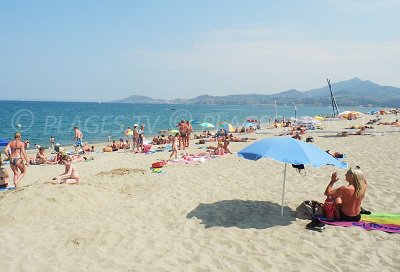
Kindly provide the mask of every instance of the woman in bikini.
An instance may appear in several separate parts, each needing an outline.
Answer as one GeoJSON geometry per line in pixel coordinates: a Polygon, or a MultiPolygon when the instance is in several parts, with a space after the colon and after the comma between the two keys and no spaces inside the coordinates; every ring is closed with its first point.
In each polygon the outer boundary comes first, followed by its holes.
{"type": "Polygon", "coordinates": [[[351,168],[347,171],[346,176],[346,181],[350,184],[347,186],[342,186],[336,189],[332,188],[335,182],[339,180],[338,174],[335,172],[332,174],[330,183],[328,185],[325,191],[325,196],[330,196],[335,198],[336,209],[335,210],[335,215],[336,219],[343,221],[359,221],[361,218],[360,214],[361,208],[361,204],[366,192],[367,183],[361,170],[357,166],[356,170],[351,168]]]}
{"type": "Polygon", "coordinates": [[[61,159],[61,163],[65,165],[65,172],[59,176],[53,178],[53,183],[57,183],[62,184],[64,183],[69,184],[79,184],[80,180],[77,169],[75,167],[72,163],[71,159],[68,155],[64,154],[61,159]]]}
{"type": "Polygon", "coordinates": [[[24,143],[21,140],[21,134],[17,132],[14,136],[14,140],[10,141],[6,147],[5,146],[4,152],[10,161],[10,166],[14,174],[13,181],[16,188],[18,184],[25,175],[26,173],[26,169],[29,165],[24,143]]]}

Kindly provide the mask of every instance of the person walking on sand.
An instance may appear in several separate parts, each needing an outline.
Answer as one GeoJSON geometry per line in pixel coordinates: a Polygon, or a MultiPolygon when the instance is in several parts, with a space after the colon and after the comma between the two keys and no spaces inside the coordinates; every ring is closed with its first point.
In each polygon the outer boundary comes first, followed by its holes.
{"type": "Polygon", "coordinates": [[[64,154],[61,159],[60,163],[65,165],[65,172],[57,177],[54,177],[52,183],[56,183],[63,184],[63,183],[68,184],[79,184],[80,180],[77,169],[75,167],[72,163],[72,159],[66,154],[64,154]]]}
{"type": "Polygon", "coordinates": [[[17,187],[22,178],[25,176],[28,165],[29,167],[27,154],[25,148],[25,144],[21,140],[21,133],[15,133],[14,140],[10,141],[5,148],[4,152],[9,159],[11,168],[14,174],[13,180],[15,188],[17,187]]]}
{"type": "Polygon", "coordinates": [[[172,149],[169,159],[170,161],[174,155],[176,160],[177,159],[178,149],[178,142],[177,138],[178,139],[180,135],[179,133],[176,133],[175,136],[172,137],[171,141],[172,147],[172,149]]]}
{"type": "Polygon", "coordinates": [[[76,155],[78,153],[77,148],[80,147],[83,151],[85,155],[86,153],[86,152],[83,147],[82,141],[83,137],[83,133],[77,128],[79,127],[74,127],[74,140],[76,141],[75,146],[75,151],[76,155]]]}

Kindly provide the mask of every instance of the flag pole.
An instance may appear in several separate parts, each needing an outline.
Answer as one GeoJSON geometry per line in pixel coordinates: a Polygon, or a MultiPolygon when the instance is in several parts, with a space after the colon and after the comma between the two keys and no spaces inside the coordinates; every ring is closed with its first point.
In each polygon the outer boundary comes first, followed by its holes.
{"type": "Polygon", "coordinates": [[[285,191],[286,176],[287,168],[287,163],[285,163],[284,174],[283,185],[282,196],[281,211],[281,216],[283,216],[284,199],[285,191]]]}

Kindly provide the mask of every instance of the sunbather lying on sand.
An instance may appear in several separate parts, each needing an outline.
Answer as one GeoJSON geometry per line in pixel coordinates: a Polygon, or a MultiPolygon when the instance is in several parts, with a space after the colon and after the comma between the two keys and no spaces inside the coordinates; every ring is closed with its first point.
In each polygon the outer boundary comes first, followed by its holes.
{"type": "Polygon", "coordinates": [[[256,140],[256,138],[240,137],[233,136],[231,133],[229,136],[230,141],[233,142],[248,142],[248,140],[256,140]]]}
{"type": "Polygon", "coordinates": [[[342,132],[337,134],[337,136],[346,137],[350,135],[365,135],[365,127],[360,127],[362,128],[358,131],[354,133],[349,133],[346,131],[342,132]]]}
{"type": "Polygon", "coordinates": [[[334,152],[330,150],[326,150],[326,154],[327,153],[336,158],[343,158],[344,156],[344,154],[338,152],[334,152]]]}

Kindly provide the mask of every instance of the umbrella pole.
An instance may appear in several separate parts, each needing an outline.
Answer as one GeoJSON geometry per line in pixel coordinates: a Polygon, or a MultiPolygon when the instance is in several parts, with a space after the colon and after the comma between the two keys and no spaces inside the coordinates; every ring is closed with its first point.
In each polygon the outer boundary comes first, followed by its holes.
{"type": "Polygon", "coordinates": [[[284,174],[283,185],[282,196],[281,211],[281,216],[283,216],[284,199],[285,191],[286,175],[287,167],[287,163],[285,163],[284,174]]]}

